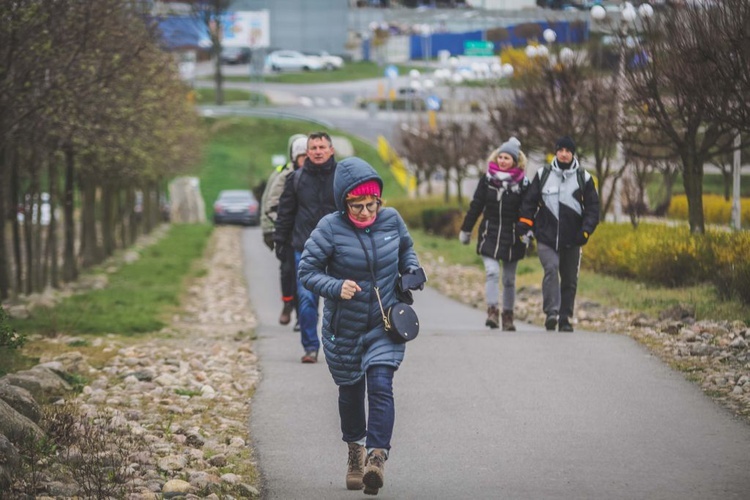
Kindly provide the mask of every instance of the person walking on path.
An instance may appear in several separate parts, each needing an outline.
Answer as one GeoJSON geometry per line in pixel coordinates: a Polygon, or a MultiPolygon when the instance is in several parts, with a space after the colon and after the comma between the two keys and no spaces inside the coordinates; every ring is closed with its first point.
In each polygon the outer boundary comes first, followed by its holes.
{"type": "Polygon", "coordinates": [[[543,297],[543,310],[546,316],[545,327],[548,331],[554,331],[558,323],[560,332],[573,332],[572,322],[582,249],[598,225],[599,219],[600,201],[593,178],[579,163],[575,155],[576,149],[574,141],[566,135],[558,140],[555,146],[555,157],[550,164],[538,170],[523,200],[517,230],[519,238],[532,231],[538,243],[538,255],[544,271],[542,287],[543,297]]]}
{"type": "MultiPolygon", "coordinates": [[[[279,199],[283,191],[286,179],[291,173],[302,167],[306,158],[307,136],[303,134],[295,134],[288,139],[289,160],[286,164],[275,167],[269,177],[261,199],[261,222],[264,242],[273,252],[275,224],[278,214],[279,199]]],[[[284,253],[286,258],[280,262],[280,278],[283,306],[278,322],[283,325],[289,324],[291,320],[291,314],[296,305],[296,273],[294,257],[294,252],[291,248],[287,248],[284,253]]]]}
{"type": "Polygon", "coordinates": [[[339,391],[338,404],[343,441],[348,444],[347,488],[354,490],[364,488],[366,494],[376,495],[384,483],[384,464],[389,454],[395,417],[393,378],[405,355],[405,344],[394,342],[386,332],[376,294],[378,290],[385,309],[397,303],[396,285],[399,274],[415,273],[419,266],[412,239],[402,218],[394,208],[380,208],[383,182],[373,167],[360,158],[353,157],[342,161],[336,171],[334,185],[337,212],[323,218],[307,241],[298,271],[300,282],[313,293],[321,295],[325,298],[322,339],[326,362],[339,391]],[[364,411],[367,396],[368,414],[364,411]]]}
{"type": "Polygon", "coordinates": [[[524,258],[527,246],[516,236],[516,225],[518,220],[522,199],[529,186],[529,181],[525,175],[526,157],[517,138],[512,137],[489,155],[487,172],[480,179],[462,224],[458,239],[464,244],[469,245],[472,231],[481,213],[483,217],[478,231],[477,254],[482,256],[486,274],[485,295],[487,306],[487,319],[485,324],[492,329],[498,328],[502,319],[502,331],[514,331],[515,280],[518,261],[524,258]],[[500,317],[499,303],[500,263],[502,261],[502,316],[500,317]]]}
{"type": "MultiPolygon", "coordinates": [[[[299,263],[305,243],[318,222],[326,215],[336,211],[336,204],[334,200],[333,180],[337,165],[334,155],[334,150],[330,136],[324,132],[317,132],[309,135],[307,141],[307,156],[303,166],[287,177],[280,199],[274,234],[274,241],[277,258],[281,261],[285,260],[290,249],[294,252],[295,269],[299,271],[299,263]]],[[[317,331],[319,296],[302,286],[298,277],[297,282],[297,302],[301,341],[305,353],[301,359],[302,363],[316,363],[320,344],[317,331]]]]}

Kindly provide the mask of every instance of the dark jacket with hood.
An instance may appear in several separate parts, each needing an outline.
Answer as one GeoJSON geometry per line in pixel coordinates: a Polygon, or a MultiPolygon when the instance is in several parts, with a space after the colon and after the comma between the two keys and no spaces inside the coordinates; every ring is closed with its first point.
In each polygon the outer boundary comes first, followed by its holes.
{"type": "Polygon", "coordinates": [[[599,197],[592,176],[584,170],[584,188],[580,190],[576,171],[582,168],[575,157],[568,169],[561,169],[556,158],[552,161],[549,175],[543,187],[541,184],[542,168],[537,171],[522,204],[519,221],[532,226],[535,237],[538,241],[558,251],[562,248],[567,248],[579,245],[581,240],[580,236],[585,230],[590,236],[598,225],[600,205],[599,197]]]}
{"type": "Polygon", "coordinates": [[[302,251],[306,241],[315,227],[322,217],[335,211],[336,205],[334,200],[333,181],[337,165],[333,155],[325,164],[321,165],[312,164],[309,158],[305,160],[303,167],[288,175],[278,205],[278,214],[275,225],[274,236],[274,242],[280,245],[291,244],[295,251],[302,251]]]}
{"type": "Polygon", "coordinates": [[[529,186],[529,181],[525,177],[517,184],[510,186],[505,183],[491,181],[489,175],[483,175],[480,179],[468,211],[464,219],[461,230],[470,234],[480,214],[483,216],[478,232],[477,253],[481,255],[508,262],[512,262],[525,258],[526,246],[516,236],[516,227],[522,199],[529,186]]]}
{"type": "Polygon", "coordinates": [[[346,210],[346,196],[354,187],[368,180],[376,180],[382,188],[382,180],[368,163],[354,156],[341,161],[336,170],[334,188],[337,211],[324,217],[318,224],[305,245],[298,271],[299,280],[307,289],[325,298],[322,332],[322,343],[327,364],[337,385],[350,385],[359,381],[371,365],[399,366],[404,356],[405,344],[395,344],[385,332],[382,316],[373,287],[373,273],[384,305],[386,309],[396,303],[396,283],[399,275],[416,270],[419,266],[412,239],[399,213],[394,208],[381,208],[373,224],[365,228],[356,228],[349,219],[346,210]],[[339,297],[345,279],[354,280],[361,289],[349,301],[339,297]]]}

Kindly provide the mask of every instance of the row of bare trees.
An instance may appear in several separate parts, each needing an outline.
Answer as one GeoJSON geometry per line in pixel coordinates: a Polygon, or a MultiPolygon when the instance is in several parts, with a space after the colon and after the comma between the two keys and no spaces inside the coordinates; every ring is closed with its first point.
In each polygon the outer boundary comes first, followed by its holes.
{"type": "Polygon", "coordinates": [[[464,169],[460,162],[481,165],[491,147],[501,143],[511,135],[518,135],[527,151],[548,152],[560,135],[575,136],[579,155],[594,167],[602,200],[602,216],[612,209],[619,182],[632,217],[642,210],[647,174],[653,172],[662,175],[665,201],[655,211],[664,212],[677,176],[681,172],[689,204],[689,222],[692,233],[704,233],[702,191],[704,166],[710,161],[720,167],[726,179],[730,177],[727,158],[734,150],[734,139],[737,134],[750,133],[750,46],[748,39],[750,20],[750,3],[743,0],[725,0],[709,5],[669,9],[643,23],[632,38],[621,37],[617,49],[624,65],[619,72],[600,65],[602,47],[595,42],[577,51],[534,60],[514,74],[512,90],[499,85],[489,86],[483,101],[488,113],[481,118],[482,127],[468,124],[473,121],[449,116],[443,119],[443,132],[424,130],[417,134],[410,128],[401,133],[400,149],[416,168],[421,178],[431,176],[431,169],[458,172],[452,178],[458,182],[464,169]],[[455,148],[442,135],[456,135],[451,130],[461,130],[463,149],[480,149],[468,152],[452,165],[443,166],[455,148]],[[616,163],[618,141],[622,146],[625,168],[616,163]]]}
{"type": "Polygon", "coordinates": [[[140,232],[151,230],[159,218],[159,196],[165,180],[194,166],[201,144],[197,117],[186,99],[187,90],[179,80],[172,58],[160,49],[143,3],[126,0],[99,0],[90,3],[73,0],[0,0],[0,130],[0,233],[4,238],[0,250],[0,299],[22,293],[27,294],[77,278],[80,269],[100,262],[119,248],[129,246],[140,232]],[[45,204],[49,208],[45,222],[41,209],[45,204]]]}

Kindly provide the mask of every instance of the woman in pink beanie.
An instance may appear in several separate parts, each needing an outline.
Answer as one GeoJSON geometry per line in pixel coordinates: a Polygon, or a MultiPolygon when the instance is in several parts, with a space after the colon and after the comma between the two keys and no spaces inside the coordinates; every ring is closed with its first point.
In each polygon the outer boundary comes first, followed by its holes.
{"type": "Polygon", "coordinates": [[[404,358],[407,344],[397,342],[386,332],[379,301],[386,310],[398,302],[396,283],[399,276],[416,272],[420,268],[412,239],[402,218],[394,208],[381,207],[382,180],[372,166],[360,158],[350,157],[338,163],[334,180],[334,189],[337,211],[324,217],[306,241],[298,272],[300,282],[310,291],[325,298],[321,342],[329,370],[339,390],[338,405],[341,427],[341,438],[347,445],[346,487],[351,490],[364,489],[365,494],[376,495],[385,484],[384,466],[391,450],[391,440],[395,421],[394,376],[404,358]]]}

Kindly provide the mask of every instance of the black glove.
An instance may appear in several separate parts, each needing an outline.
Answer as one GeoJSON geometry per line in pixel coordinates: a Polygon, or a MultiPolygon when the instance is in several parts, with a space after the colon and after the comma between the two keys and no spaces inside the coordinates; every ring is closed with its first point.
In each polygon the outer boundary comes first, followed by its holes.
{"type": "Polygon", "coordinates": [[[399,281],[399,288],[404,291],[409,290],[423,290],[427,279],[423,268],[409,269],[401,278],[399,281]]]}
{"type": "Polygon", "coordinates": [[[576,236],[576,240],[575,242],[577,246],[583,246],[587,244],[589,236],[589,232],[582,231],[576,236]]]}
{"type": "Polygon", "coordinates": [[[273,251],[274,249],[273,232],[263,233],[263,240],[265,244],[269,249],[273,251]]]}
{"type": "Polygon", "coordinates": [[[275,253],[278,260],[282,262],[286,260],[286,257],[287,245],[276,242],[275,247],[275,253]]]}

